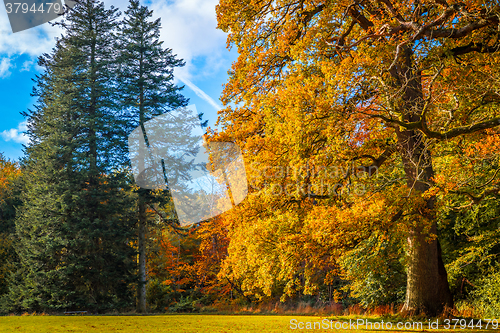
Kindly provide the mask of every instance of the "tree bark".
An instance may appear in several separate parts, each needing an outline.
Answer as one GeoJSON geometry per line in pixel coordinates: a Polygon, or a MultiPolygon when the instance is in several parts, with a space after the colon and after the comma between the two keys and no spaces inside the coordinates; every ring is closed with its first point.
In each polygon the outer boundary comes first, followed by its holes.
{"type": "MultiPolygon", "coordinates": [[[[435,197],[430,197],[426,203],[426,211],[421,213],[423,218],[431,221],[432,225],[427,232],[419,222],[412,228],[408,236],[407,249],[408,256],[407,275],[407,290],[405,303],[402,311],[414,314],[424,313],[428,315],[437,315],[446,307],[453,307],[453,302],[448,283],[446,270],[442,259],[441,250],[437,237],[437,225],[434,209],[435,197]],[[430,235],[436,235],[432,241],[430,235]]],[[[428,188],[434,174],[430,155],[424,146],[422,135],[412,131],[398,132],[398,141],[407,179],[407,186],[413,190],[423,194],[428,188]]]]}
{"type": "Polygon", "coordinates": [[[138,296],[138,304],[137,311],[140,313],[147,313],[146,302],[146,249],[145,245],[146,237],[145,239],[146,229],[146,205],[143,199],[140,196],[139,201],[139,235],[138,240],[139,262],[139,273],[138,296]]]}
{"type": "MultiPolygon", "coordinates": [[[[453,307],[453,302],[447,279],[447,275],[441,255],[439,243],[437,239],[428,242],[428,234],[420,232],[422,230],[414,229],[408,238],[408,255],[407,278],[407,286],[406,299],[402,311],[412,314],[425,314],[434,316],[442,312],[445,306],[449,307],[453,307]]],[[[431,228],[430,233],[436,233],[436,222],[431,228]]]]}
{"type": "MultiPolygon", "coordinates": [[[[445,307],[453,307],[453,302],[447,279],[447,275],[442,258],[440,246],[437,237],[437,224],[434,209],[436,199],[433,195],[427,201],[424,210],[414,213],[421,215],[422,220],[431,221],[430,229],[425,230],[423,223],[419,221],[411,228],[407,240],[407,286],[406,299],[402,311],[414,314],[438,315],[445,307]],[[434,239],[430,240],[432,235],[436,235],[434,239]]],[[[426,139],[420,131],[397,129],[398,151],[402,159],[408,188],[421,194],[430,188],[434,174],[432,163],[432,158],[428,149],[426,139]]],[[[412,61],[413,55],[410,47],[406,47],[402,56],[402,60],[391,73],[400,89],[402,88],[403,93],[400,113],[405,121],[409,122],[418,121],[422,114],[424,100],[421,73],[414,65],[412,61]]]]}
{"type": "MultiPolygon", "coordinates": [[[[147,313],[146,298],[146,249],[145,245],[146,239],[146,204],[143,192],[139,192],[139,235],[138,239],[139,259],[139,276],[138,293],[139,295],[138,312],[143,313],[147,313]]],[[[142,130],[145,142],[148,139],[145,131],[144,124],[146,122],[144,104],[144,88],[142,82],[139,85],[139,120],[142,130]]],[[[142,169],[140,170],[144,170],[144,156],[146,148],[141,141],[140,153],[141,155],[140,161],[142,169]]],[[[139,61],[139,77],[143,78],[144,55],[141,53],[139,61]]],[[[141,47],[142,45],[142,37],[141,39],[141,47]]],[[[148,147],[149,149],[149,144],[147,143],[148,147]]]]}

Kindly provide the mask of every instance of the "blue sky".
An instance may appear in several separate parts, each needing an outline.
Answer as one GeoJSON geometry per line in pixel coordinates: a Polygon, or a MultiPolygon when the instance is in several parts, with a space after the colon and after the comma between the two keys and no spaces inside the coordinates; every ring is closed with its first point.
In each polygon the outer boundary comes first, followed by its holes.
{"type": "MultiPolygon", "coordinates": [[[[217,110],[221,105],[219,98],[222,91],[222,86],[228,79],[227,72],[237,55],[236,51],[229,52],[226,48],[226,34],[216,28],[215,7],[218,0],[159,0],[145,1],[140,1],[154,11],[154,18],[161,18],[163,27],[161,35],[165,47],[171,48],[178,57],[185,60],[187,66],[175,70],[176,83],[185,86],[183,94],[190,99],[190,104],[195,104],[198,111],[204,113],[204,118],[209,120],[209,125],[213,125],[217,118],[217,110]]],[[[36,64],[37,57],[44,53],[48,53],[55,46],[55,37],[61,35],[61,30],[47,24],[31,29],[13,34],[10,27],[4,5],[0,7],[0,94],[2,101],[0,108],[0,150],[7,158],[16,159],[23,155],[22,144],[27,142],[28,138],[24,134],[24,117],[19,113],[32,107],[34,100],[30,95],[33,85],[32,79],[41,70],[36,64]]],[[[128,4],[128,0],[103,0],[106,6],[114,5],[123,12],[128,4]]]]}

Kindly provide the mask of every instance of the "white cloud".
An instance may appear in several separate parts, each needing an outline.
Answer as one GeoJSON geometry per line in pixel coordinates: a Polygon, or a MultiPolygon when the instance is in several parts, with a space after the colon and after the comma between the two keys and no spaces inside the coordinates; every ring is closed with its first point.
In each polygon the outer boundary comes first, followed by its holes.
{"type": "MultiPolygon", "coordinates": [[[[162,25],[161,38],[164,42],[164,46],[172,49],[174,54],[186,61],[186,67],[177,70],[190,79],[192,75],[210,75],[216,73],[222,68],[228,68],[229,52],[225,49],[226,33],[216,29],[217,22],[215,10],[218,0],[151,0],[148,7],[153,10],[154,18],[161,18],[162,25]],[[204,64],[201,69],[199,65],[195,66],[198,72],[193,73],[194,69],[193,60],[199,57],[204,57],[204,64]]],[[[14,34],[11,29],[6,11],[0,9],[0,54],[11,56],[25,54],[36,57],[49,52],[55,45],[54,38],[60,36],[62,29],[46,23],[34,28],[28,29],[14,34]]],[[[128,5],[128,1],[118,0],[105,0],[106,6],[114,5],[124,12],[128,5]]]]}
{"type": "Polygon", "coordinates": [[[34,60],[28,60],[30,61],[25,61],[22,65],[22,66],[19,71],[30,71],[32,67],[34,64],[34,60]]]}
{"type": "MultiPolygon", "coordinates": [[[[171,48],[173,53],[186,62],[185,67],[175,69],[174,78],[179,78],[198,95],[217,108],[217,103],[199,88],[191,82],[200,79],[210,79],[211,76],[220,75],[221,69],[229,68],[231,62],[229,53],[226,49],[226,33],[216,29],[217,22],[215,10],[218,0],[150,0],[148,6],[153,12],[154,19],[161,18],[162,25],[161,38],[164,42],[163,46],[171,48]]],[[[11,65],[10,59],[24,53],[34,58],[44,53],[49,53],[55,45],[55,37],[59,36],[62,32],[61,28],[52,26],[47,23],[34,28],[13,34],[10,27],[6,11],[0,9],[0,55],[6,56],[0,64],[0,78],[8,76],[11,65]]],[[[128,5],[128,1],[120,0],[105,0],[106,7],[114,5],[124,12],[128,5]]],[[[32,64],[28,61],[21,66],[20,71],[32,68],[32,64]]],[[[40,70],[39,66],[35,65],[36,70],[40,70]]],[[[145,4],[144,0],[140,1],[145,4]]]]}
{"type": "Polygon", "coordinates": [[[4,78],[10,76],[11,73],[10,70],[13,66],[12,63],[12,59],[11,59],[7,57],[6,58],[2,58],[0,61],[0,78],[4,78]]]}
{"type": "Polygon", "coordinates": [[[17,143],[27,144],[29,143],[29,139],[27,135],[23,132],[27,130],[27,125],[26,121],[24,121],[19,124],[17,128],[14,128],[9,130],[5,130],[2,132],[0,132],[0,136],[6,141],[13,141],[17,143]]]}
{"type": "MultiPolygon", "coordinates": [[[[27,55],[33,58],[40,56],[41,54],[50,52],[55,45],[55,37],[60,35],[61,31],[60,27],[53,27],[47,23],[34,28],[15,33],[12,32],[6,11],[0,8],[0,56],[4,57],[0,59],[0,78],[8,77],[11,73],[10,69],[14,68],[15,59],[20,55],[27,55]]],[[[25,61],[19,69],[21,71],[30,70],[34,62],[33,60],[25,61]]]]}
{"type": "Polygon", "coordinates": [[[164,42],[164,47],[171,48],[173,53],[177,54],[178,58],[184,59],[186,63],[185,67],[176,69],[176,74],[190,80],[194,77],[199,76],[207,76],[216,74],[222,68],[228,68],[230,64],[229,57],[229,52],[225,49],[226,41],[226,34],[220,30],[216,29],[217,23],[215,10],[218,0],[175,0],[171,1],[159,0],[153,0],[149,7],[153,10],[153,14],[156,18],[160,17],[162,25],[161,38],[164,42]],[[204,57],[203,65],[198,64],[195,68],[193,63],[196,59],[204,57]]]}
{"type": "Polygon", "coordinates": [[[15,55],[25,54],[36,57],[51,50],[55,46],[54,37],[61,35],[61,30],[59,27],[53,27],[47,23],[34,28],[15,33],[12,33],[12,31],[6,11],[2,9],[0,12],[0,54],[5,54],[10,56],[15,55]]]}

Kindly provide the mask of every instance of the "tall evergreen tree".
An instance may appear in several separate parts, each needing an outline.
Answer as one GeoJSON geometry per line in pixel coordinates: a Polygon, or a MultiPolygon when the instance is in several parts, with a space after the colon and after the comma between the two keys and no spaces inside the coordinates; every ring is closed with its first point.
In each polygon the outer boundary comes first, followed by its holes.
{"type": "Polygon", "coordinates": [[[22,263],[18,275],[24,277],[11,291],[12,307],[19,309],[46,310],[84,310],[98,311],[130,305],[132,301],[131,285],[135,280],[134,250],[131,245],[134,235],[133,202],[128,190],[128,175],[120,170],[124,160],[124,121],[116,113],[115,59],[117,8],[106,9],[103,3],[96,0],[85,0],[78,2],[61,23],[64,33],[58,40],[52,52],[39,58],[39,63],[45,70],[36,80],[34,95],[39,97],[34,109],[26,113],[28,120],[28,131],[31,141],[26,150],[27,156],[24,162],[26,186],[24,205],[16,222],[16,228],[20,241],[18,253],[22,263]]]}
{"type": "MultiPolygon", "coordinates": [[[[152,11],[145,6],[141,6],[138,0],[130,0],[126,15],[120,28],[120,47],[121,53],[119,57],[119,87],[123,109],[127,118],[130,131],[138,126],[142,127],[144,134],[144,123],[154,117],[179,107],[187,105],[188,100],[179,93],[182,88],[173,84],[173,69],[180,66],[184,66],[184,62],[172,54],[172,50],[164,47],[159,39],[161,26],[160,19],[151,21],[152,11]]],[[[145,189],[140,189],[138,202],[139,260],[139,273],[138,304],[137,308],[139,312],[146,312],[146,260],[145,239],[147,218],[146,214],[147,202],[152,200],[151,192],[145,189]]],[[[141,147],[139,151],[145,151],[145,147],[141,147]]]]}

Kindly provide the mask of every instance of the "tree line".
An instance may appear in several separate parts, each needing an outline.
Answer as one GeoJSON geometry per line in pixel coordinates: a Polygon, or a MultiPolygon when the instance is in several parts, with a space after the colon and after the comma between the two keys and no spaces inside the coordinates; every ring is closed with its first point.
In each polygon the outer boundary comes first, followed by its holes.
{"type": "Polygon", "coordinates": [[[136,306],[141,311],[193,311],[230,304],[242,306],[262,302],[361,305],[367,308],[397,303],[405,313],[435,315],[450,308],[469,306],[490,318],[500,314],[499,236],[500,86],[499,8],[497,1],[282,1],[248,2],[221,0],[217,8],[218,28],[228,33],[228,44],[239,51],[221,98],[225,106],[219,113],[219,129],[207,129],[207,141],[237,142],[244,156],[249,187],[247,198],[232,210],[188,229],[177,226],[168,191],[138,189],[129,174],[125,140],[130,131],[153,117],[187,103],[172,82],[172,68],[184,64],[158,41],[159,21],[149,21],[152,12],[132,0],[122,22],[117,19],[117,10],[95,1],[82,2],[61,22],[65,30],[52,53],[39,58],[45,73],[37,77],[34,95],[39,98],[34,110],[27,112],[30,141],[20,166],[2,160],[1,197],[2,230],[0,256],[6,259],[0,267],[0,290],[3,311],[81,309],[111,310],[136,306]]]}
{"type": "Polygon", "coordinates": [[[11,236],[11,246],[10,275],[4,277],[4,294],[1,306],[7,311],[49,311],[76,310],[103,311],[130,307],[135,303],[134,290],[138,293],[138,311],[145,311],[145,270],[144,261],[145,209],[146,203],[159,203],[169,195],[162,193],[155,195],[135,187],[129,171],[127,136],[135,128],[155,116],[186,105],[188,100],[179,93],[181,88],[173,84],[173,68],[185,65],[159,39],[161,20],[152,20],[152,11],[135,0],[131,0],[122,19],[116,7],[106,8],[102,1],[78,1],[75,7],[67,12],[59,24],[63,30],[52,51],[39,57],[38,64],[44,71],[36,77],[32,95],[38,98],[33,108],[23,113],[27,120],[30,142],[25,148],[25,155],[20,162],[19,195],[15,215],[2,216],[3,233],[11,236]],[[139,265],[135,258],[139,252],[139,265]]]}

